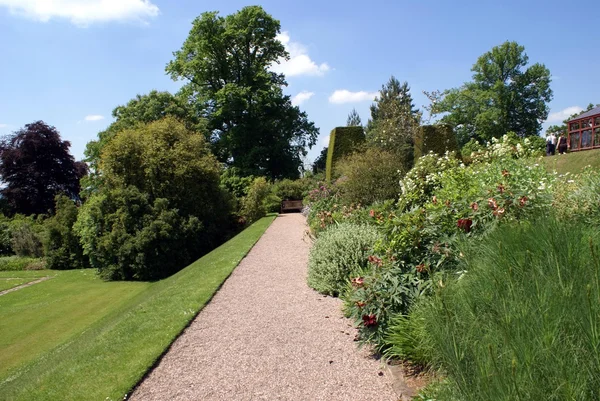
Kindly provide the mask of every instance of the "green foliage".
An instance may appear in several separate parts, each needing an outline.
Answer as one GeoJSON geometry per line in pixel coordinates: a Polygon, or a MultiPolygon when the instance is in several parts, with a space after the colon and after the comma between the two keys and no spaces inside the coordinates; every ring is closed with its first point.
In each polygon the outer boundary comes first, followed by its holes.
{"type": "Polygon", "coordinates": [[[319,155],[315,160],[313,163],[312,170],[313,174],[317,174],[326,170],[328,153],[328,147],[324,147],[319,155]]]}
{"type": "Polygon", "coordinates": [[[573,176],[569,174],[559,177],[554,188],[554,202],[553,213],[562,221],[578,220],[585,222],[591,227],[600,225],[600,176],[597,170],[588,166],[581,174],[573,176]]]}
{"type": "Polygon", "coordinates": [[[35,219],[32,217],[28,217],[17,215],[11,222],[11,238],[12,250],[17,256],[26,257],[39,258],[44,256],[43,239],[45,234],[41,218],[35,219]]]}
{"type": "Polygon", "coordinates": [[[457,152],[458,148],[455,134],[451,126],[447,125],[427,125],[419,127],[414,138],[414,154],[415,160],[431,152],[441,156],[448,152],[457,152]]]}
{"type": "Polygon", "coordinates": [[[269,195],[271,194],[271,187],[264,177],[256,177],[254,180],[248,191],[247,195],[242,202],[241,215],[245,218],[247,223],[253,222],[265,216],[268,210],[265,201],[270,201],[269,195]]]}
{"type": "Polygon", "coordinates": [[[362,122],[360,116],[357,112],[355,108],[354,107],[352,111],[348,116],[346,126],[350,127],[357,126],[362,126],[362,122]]]}
{"type": "Polygon", "coordinates": [[[524,47],[514,42],[506,42],[481,56],[473,66],[473,80],[458,88],[445,91],[441,99],[433,105],[433,114],[449,113],[443,116],[441,121],[455,127],[460,146],[464,144],[472,138],[488,141],[492,138],[498,138],[510,131],[517,133],[518,137],[537,136],[541,129],[541,122],[546,120],[549,111],[548,102],[553,98],[550,86],[551,77],[550,72],[543,64],[533,64],[526,68],[528,60],[524,47]]]}
{"type": "Polygon", "coordinates": [[[337,163],[340,159],[354,152],[365,140],[364,128],[360,127],[336,127],[331,131],[330,136],[327,156],[326,169],[326,179],[329,183],[332,180],[334,171],[337,163]]]}
{"type": "Polygon", "coordinates": [[[3,215],[0,215],[0,256],[5,255],[13,255],[12,245],[11,226],[11,222],[8,218],[3,215]]]}
{"type": "Polygon", "coordinates": [[[466,272],[460,280],[447,282],[433,301],[418,305],[425,310],[417,312],[425,326],[420,332],[420,340],[430,348],[431,364],[446,373],[448,382],[461,399],[476,400],[574,400],[595,399],[600,385],[600,318],[600,264],[599,255],[600,239],[596,230],[592,230],[585,223],[573,224],[544,219],[528,223],[500,228],[483,241],[465,248],[465,257],[459,268],[466,272]]]}
{"type": "Polygon", "coordinates": [[[307,181],[303,180],[295,180],[283,179],[285,180],[277,181],[273,186],[273,191],[276,196],[282,200],[302,200],[308,192],[307,181]]]}
{"type": "Polygon", "coordinates": [[[206,12],[194,20],[192,28],[180,50],[174,52],[174,59],[166,66],[167,73],[175,80],[185,80],[181,92],[208,121],[214,151],[220,161],[239,168],[242,175],[267,176],[272,179],[287,178],[298,178],[302,164],[302,156],[306,155],[306,148],[315,144],[319,131],[298,107],[292,105],[290,96],[283,95],[282,87],[286,85],[284,76],[275,72],[281,59],[288,57],[284,45],[276,38],[280,31],[280,23],[259,6],[249,6],[223,18],[216,12],[206,12]]]}
{"type": "Polygon", "coordinates": [[[349,223],[343,223],[331,227],[320,235],[315,242],[310,252],[308,268],[308,284],[313,288],[321,293],[329,295],[336,296],[343,292],[350,280],[350,275],[366,267],[371,250],[378,238],[378,233],[374,227],[349,223]]]}
{"type": "Polygon", "coordinates": [[[144,95],[138,95],[125,105],[118,106],[113,110],[112,115],[115,120],[107,129],[98,133],[98,139],[87,144],[85,152],[86,160],[90,165],[91,173],[84,181],[82,186],[84,195],[88,196],[99,187],[101,178],[98,171],[101,154],[105,146],[121,131],[157,121],[169,116],[174,118],[183,123],[189,130],[200,133],[208,137],[208,132],[206,128],[206,120],[198,116],[193,108],[182,95],[174,95],[166,91],[162,92],[154,90],[144,95]]]}
{"type": "Polygon", "coordinates": [[[340,160],[336,166],[338,174],[342,177],[339,184],[341,199],[345,204],[353,204],[369,205],[373,203],[397,198],[399,191],[398,183],[403,172],[404,167],[394,154],[377,148],[368,148],[363,152],[357,152],[340,160]]]}
{"type": "Polygon", "coordinates": [[[73,230],[73,226],[77,220],[78,210],[74,202],[65,196],[58,195],[56,199],[55,215],[45,221],[46,233],[44,240],[44,246],[46,258],[46,264],[49,269],[63,270],[68,269],[80,269],[89,267],[89,262],[88,257],[83,254],[83,248],[79,242],[79,238],[73,230]]]}
{"type": "Polygon", "coordinates": [[[154,279],[164,277],[182,268],[187,264],[220,243],[228,233],[228,202],[221,189],[219,175],[220,167],[202,134],[189,131],[183,124],[172,117],[118,133],[104,148],[99,166],[102,173],[103,183],[99,190],[91,196],[81,210],[75,227],[82,243],[85,254],[89,256],[91,265],[99,270],[102,276],[111,279],[154,279]]]}
{"type": "Polygon", "coordinates": [[[0,258],[0,271],[12,271],[35,270],[39,270],[45,268],[44,260],[40,258],[25,257],[15,256],[4,256],[0,258]]]}

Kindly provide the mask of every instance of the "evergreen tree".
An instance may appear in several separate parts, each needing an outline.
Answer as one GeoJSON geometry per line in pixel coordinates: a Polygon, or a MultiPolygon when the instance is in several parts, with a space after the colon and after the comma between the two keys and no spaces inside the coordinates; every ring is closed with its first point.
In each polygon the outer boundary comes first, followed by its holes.
{"type": "Polygon", "coordinates": [[[346,126],[362,126],[362,122],[360,117],[355,108],[353,108],[352,112],[348,115],[347,122],[346,126]]]}
{"type": "Polygon", "coordinates": [[[371,118],[367,125],[367,131],[371,130],[378,120],[390,117],[390,113],[394,113],[396,112],[391,110],[401,110],[415,117],[419,116],[419,110],[415,108],[408,84],[406,81],[402,84],[392,75],[386,85],[383,84],[378,96],[375,100],[375,103],[370,106],[371,118]],[[388,106],[391,102],[395,105],[392,107],[388,106]]]}

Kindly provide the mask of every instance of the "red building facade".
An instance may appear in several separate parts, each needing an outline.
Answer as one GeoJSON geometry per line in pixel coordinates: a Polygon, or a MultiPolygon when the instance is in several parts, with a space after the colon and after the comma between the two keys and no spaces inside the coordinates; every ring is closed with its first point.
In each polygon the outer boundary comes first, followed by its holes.
{"type": "Polygon", "coordinates": [[[586,149],[600,148],[600,106],[599,106],[576,117],[568,122],[568,144],[571,151],[588,150],[586,149]]]}

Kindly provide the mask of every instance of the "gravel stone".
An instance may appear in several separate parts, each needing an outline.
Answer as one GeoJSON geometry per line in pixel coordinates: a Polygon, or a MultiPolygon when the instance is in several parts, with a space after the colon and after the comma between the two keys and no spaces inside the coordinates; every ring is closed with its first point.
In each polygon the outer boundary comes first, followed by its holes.
{"type": "Polygon", "coordinates": [[[306,228],[305,218],[300,214],[285,214],[278,217],[209,303],[171,347],[152,372],[140,383],[131,396],[132,400],[334,400],[352,401],[398,400],[387,375],[382,375],[382,362],[373,359],[365,349],[358,349],[354,338],[355,330],[341,312],[341,302],[338,298],[325,297],[309,288],[306,283],[308,255],[310,244],[305,234],[306,228]]]}

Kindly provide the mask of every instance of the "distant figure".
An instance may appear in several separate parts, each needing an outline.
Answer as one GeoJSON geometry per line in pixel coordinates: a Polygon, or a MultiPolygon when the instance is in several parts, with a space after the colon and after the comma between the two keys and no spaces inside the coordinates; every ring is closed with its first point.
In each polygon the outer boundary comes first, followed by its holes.
{"type": "Polygon", "coordinates": [[[567,138],[563,135],[565,134],[561,134],[558,140],[558,150],[561,155],[567,152],[567,138]]]}
{"type": "Polygon", "coordinates": [[[551,133],[549,137],[551,144],[551,154],[554,155],[555,155],[557,142],[557,139],[553,132],[551,133]]]}

